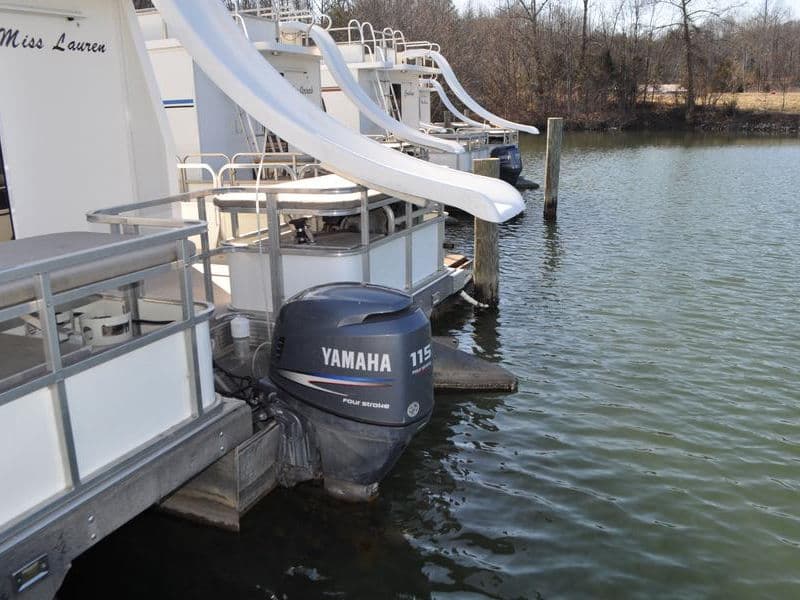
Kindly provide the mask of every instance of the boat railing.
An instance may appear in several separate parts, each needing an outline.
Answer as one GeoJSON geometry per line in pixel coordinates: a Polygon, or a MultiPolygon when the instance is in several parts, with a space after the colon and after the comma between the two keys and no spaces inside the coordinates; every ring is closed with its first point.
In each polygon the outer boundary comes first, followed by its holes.
{"type": "Polygon", "coordinates": [[[324,170],[316,160],[303,153],[293,152],[239,152],[230,157],[223,153],[196,153],[178,158],[179,184],[182,192],[188,192],[199,186],[219,188],[230,186],[246,185],[256,179],[267,181],[276,181],[284,177],[294,180],[305,177],[310,173],[319,174],[324,170]],[[238,177],[237,173],[243,170],[251,172],[252,177],[244,178],[238,177]],[[216,159],[219,166],[215,168],[209,161],[216,159]],[[260,168],[261,176],[257,175],[260,168]]]}
{"type": "Polygon", "coordinates": [[[188,163],[182,162],[177,165],[180,176],[180,185],[183,192],[188,192],[191,184],[202,183],[206,182],[202,179],[190,179],[189,172],[196,171],[210,175],[213,187],[220,187],[221,185],[217,174],[209,164],[205,163],[188,163]]]}
{"type": "Polygon", "coordinates": [[[246,39],[250,40],[249,30],[245,21],[242,15],[237,12],[233,13],[234,20],[238,22],[242,29],[246,39]]]}
{"type": "MultiPolygon", "coordinates": [[[[22,262],[0,271],[0,285],[11,291],[0,306],[0,324],[6,344],[24,344],[31,356],[43,356],[0,379],[0,410],[25,419],[26,427],[54,440],[54,454],[41,454],[51,441],[30,439],[30,444],[43,444],[37,451],[18,448],[36,468],[35,484],[22,486],[28,490],[0,515],[0,549],[34,525],[108,484],[164,451],[217,413],[222,404],[208,385],[205,359],[210,360],[210,339],[198,341],[213,313],[213,289],[206,286],[206,302],[193,298],[191,275],[197,262],[204,263],[209,274],[207,226],[203,219],[195,220],[142,216],[144,211],[181,202],[197,202],[201,217],[205,216],[204,198],[215,190],[182,195],[89,213],[88,222],[108,225],[114,234],[129,234],[124,237],[92,238],[91,245],[52,257],[22,262]],[[147,377],[146,372],[130,373],[125,369],[141,369],[142,349],[176,362],[175,372],[160,382],[188,398],[185,406],[175,397],[166,413],[142,417],[148,426],[131,423],[132,433],[128,433],[129,423],[106,424],[125,439],[119,441],[97,431],[89,402],[102,401],[103,394],[113,394],[116,402],[132,402],[138,393],[156,393],[150,384],[138,391],[127,379],[147,377]],[[85,344],[82,327],[76,329],[68,314],[99,302],[111,302],[125,309],[131,320],[128,334],[105,345],[85,344]],[[143,295],[141,283],[177,271],[179,283],[179,301],[151,300],[143,295]],[[190,237],[200,236],[203,250],[195,254],[190,237]],[[159,314],[163,320],[143,324],[148,314],[159,314]],[[110,373],[119,373],[110,389],[97,388],[111,383],[110,373]],[[93,441],[97,435],[104,439],[99,448],[93,441]],[[178,347],[185,349],[186,357],[174,353],[178,347]],[[179,369],[186,369],[188,379],[183,379],[179,369]],[[37,338],[41,341],[40,352],[35,351],[37,338]]],[[[49,243],[45,237],[29,239],[28,243],[49,243]]],[[[129,419],[140,410],[130,406],[129,419]]],[[[14,466],[5,475],[14,478],[14,466]]],[[[14,485],[14,481],[4,480],[3,485],[14,485]]],[[[117,325],[107,327],[113,333],[117,325]]],[[[94,236],[98,234],[64,234],[94,236]]]]}
{"type": "Polygon", "coordinates": [[[313,162],[317,162],[315,159],[304,153],[298,152],[282,152],[276,151],[274,152],[241,152],[234,154],[228,162],[231,163],[238,163],[242,161],[250,163],[262,163],[266,166],[273,162],[278,163],[289,164],[296,172],[299,166],[313,162]]]}
{"type": "Polygon", "coordinates": [[[491,142],[490,130],[485,129],[469,128],[447,127],[437,124],[425,124],[422,128],[423,131],[437,137],[457,142],[464,146],[467,151],[471,151],[485,146],[491,142]]]}
{"type": "MultiPolygon", "coordinates": [[[[325,188],[304,185],[299,179],[295,185],[266,186],[247,200],[238,198],[227,201],[221,198],[218,202],[221,213],[229,216],[231,237],[220,243],[231,252],[265,253],[269,264],[271,312],[275,313],[287,296],[284,262],[287,257],[305,256],[309,259],[327,260],[330,256],[344,257],[349,256],[360,257],[361,282],[372,282],[371,257],[382,244],[397,243],[405,256],[404,283],[399,286],[411,291],[415,287],[413,264],[416,251],[415,240],[423,229],[436,228],[442,236],[446,214],[442,205],[428,202],[421,206],[369,190],[358,184],[325,188]],[[307,217],[354,217],[358,223],[358,242],[354,247],[328,246],[322,241],[306,245],[287,245],[281,241],[288,232],[281,226],[287,219],[300,215],[307,217]],[[370,230],[370,213],[377,210],[386,213],[386,235],[376,237],[370,230]],[[245,214],[256,215],[256,231],[241,232],[240,217],[245,214]],[[402,214],[395,214],[392,205],[403,205],[402,214]],[[259,217],[265,218],[266,229],[261,228],[259,217]]],[[[431,263],[443,266],[442,249],[439,243],[433,253],[437,255],[431,263]]],[[[437,274],[444,266],[434,268],[437,274]]]]}
{"type": "Polygon", "coordinates": [[[320,163],[310,163],[302,166],[297,172],[297,179],[302,179],[306,178],[309,174],[313,177],[317,177],[324,174],[327,174],[327,171],[325,171],[320,163]]]}
{"type": "Polygon", "coordinates": [[[296,21],[311,22],[315,21],[315,15],[308,2],[304,0],[254,0],[249,1],[235,0],[229,4],[230,10],[236,15],[254,16],[274,21],[284,21],[291,20],[296,21]]]}
{"type": "Polygon", "coordinates": [[[94,224],[109,225],[111,233],[125,233],[139,236],[143,227],[171,228],[173,236],[177,232],[185,232],[187,245],[191,237],[196,236],[200,238],[200,251],[188,254],[182,260],[188,264],[202,263],[204,275],[204,289],[207,302],[214,302],[210,263],[212,252],[210,247],[207,220],[207,199],[222,193],[244,191],[244,188],[228,187],[216,187],[197,191],[191,191],[176,195],[153,200],[97,210],[87,215],[87,221],[94,224]],[[156,208],[168,208],[187,203],[196,205],[198,219],[184,219],[148,218],[135,215],[128,215],[124,213],[138,213],[156,208]]]}
{"type": "Polygon", "coordinates": [[[362,57],[364,61],[388,61],[391,53],[396,47],[398,39],[403,40],[403,33],[387,27],[377,32],[371,22],[361,22],[352,18],[345,27],[327,27],[327,31],[336,39],[338,37],[337,45],[359,45],[362,49],[362,57]],[[346,40],[340,39],[345,36],[336,34],[346,34],[346,40]]]}
{"type": "Polygon", "coordinates": [[[232,162],[222,166],[217,175],[219,181],[224,181],[227,174],[232,186],[240,186],[243,182],[237,178],[236,173],[241,170],[247,170],[251,172],[256,172],[261,171],[261,175],[246,181],[271,179],[278,182],[281,174],[288,176],[292,180],[298,180],[298,175],[294,167],[290,163],[268,162],[262,162],[244,163],[232,162]]]}
{"type": "MultiPolygon", "coordinates": [[[[397,50],[398,54],[398,60],[403,64],[410,64],[405,54],[406,50],[420,49],[440,52],[441,48],[438,43],[423,40],[413,41],[407,41],[403,38],[398,44],[397,50]]],[[[435,63],[430,57],[419,57],[412,59],[414,64],[433,69],[437,68],[435,63]]]]}

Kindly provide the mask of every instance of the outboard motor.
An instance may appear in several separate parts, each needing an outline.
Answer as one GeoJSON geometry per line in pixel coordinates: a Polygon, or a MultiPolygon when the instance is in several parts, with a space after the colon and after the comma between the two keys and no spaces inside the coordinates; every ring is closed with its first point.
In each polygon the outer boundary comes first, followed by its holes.
{"type": "Polygon", "coordinates": [[[500,159],[500,178],[512,185],[515,185],[522,171],[522,163],[520,151],[518,145],[502,145],[492,149],[490,157],[500,159]]]}
{"type": "Polygon", "coordinates": [[[281,308],[275,325],[268,380],[262,380],[259,385],[264,392],[274,391],[282,406],[300,417],[311,445],[315,447],[326,490],[338,497],[351,500],[371,499],[377,494],[378,484],[398,459],[415,433],[428,422],[433,408],[433,384],[430,324],[425,314],[408,295],[393,289],[357,283],[337,283],[314,287],[295,296],[281,308]]]}

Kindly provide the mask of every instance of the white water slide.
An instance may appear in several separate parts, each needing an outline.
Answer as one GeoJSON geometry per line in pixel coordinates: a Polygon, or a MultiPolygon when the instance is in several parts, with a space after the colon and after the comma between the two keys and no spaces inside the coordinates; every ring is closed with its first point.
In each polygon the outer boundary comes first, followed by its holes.
{"type": "Polygon", "coordinates": [[[406,50],[405,59],[424,58],[429,58],[433,60],[441,71],[447,83],[461,101],[471,110],[497,127],[509,129],[532,134],[539,134],[539,130],[535,127],[509,121],[492,113],[484,108],[467,93],[457,78],[451,66],[441,53],[426,49],[419,50],[406,50]]]}
{"type": "Polygon", "coordinates": [[[477,121],[471,119],[458,110],[447,95],[442,85],[438,81],[431,79],[427,79],[423,82],[435,90],[446,107],[453,115],[465,123],[481,128],[486,128],[486,125],[477,121]]]}
{"type": "Polygon", "coordinates": [[[360,135],[323,112],[303,96],[268,63],[237,27],[222,3],[212,0],[153,0],[170,30],[182,43],[194,60],[210,79],[244,110],[275,133],[303,151],[319,159],[324,168],[363,185],[418,204],[425,198],[458,208],[489,222],[502,222],[520,213],[524,207],[520,194],[511,186],[501,180],[474,175],[416,159],[360,135]]]}
{"type": "Polygon", "coordinates": [[[361,113],[381,129],[391,132],[399,139],[421,146],[458,154],[466,151],[461,144],[432,136],[411,127],[391,117],[364,91],[350,70],[335,41],[328,32],[319,26],[298,22],[285,22],[280,25],[282,31],[290,33],[306,33],[315,43],[322,54],[327,68],[340,88],[361,113]]]}

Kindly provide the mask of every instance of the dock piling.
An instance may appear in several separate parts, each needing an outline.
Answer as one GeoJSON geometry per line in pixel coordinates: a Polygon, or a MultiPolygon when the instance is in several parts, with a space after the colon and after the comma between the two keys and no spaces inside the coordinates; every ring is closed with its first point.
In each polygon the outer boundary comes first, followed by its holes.
{"type": "Polygon", "coordinates": [[[547,145],[545,163],[544,208],[544,221],[555,221],[557,217],[558,191],[561,151],[563,136],[563,118],[557,117],[550,117],[547,124],[547,145]]]}
{"type": "MultiPolygon", "coordinates": [[[[499,224],[487,222],[475,217],[474,224],[474,259],[473,276],[475,295],[478,300],[495,307],[499,302],[499,224]]],[[[500,160],[495,158],[473,160],[473,172],[478,175],[499,178],[500,172],[500,160]]]]}

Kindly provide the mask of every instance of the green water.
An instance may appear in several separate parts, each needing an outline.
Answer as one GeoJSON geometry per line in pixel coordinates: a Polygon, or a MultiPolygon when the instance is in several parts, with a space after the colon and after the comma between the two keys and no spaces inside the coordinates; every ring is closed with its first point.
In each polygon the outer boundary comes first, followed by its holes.
{"type": "MultiPolygon", "coordinates": [[[[382,487],[381,499],[368,506],[340,505],[311,488],[275,492],[246,517],[241,535],[213,531],[154,513],[145,514],[78,561],[64,591],[64,599],[101,595],[118,598],[423,598],[800,597],[800,140],[794,139],[568,133],[563,157],[558,224],[542,223],[540,192],[527,193],[528,212],[502,228],[502,302],[498,311],[476,313],[464,306],[438,327],[481,355],[500,362],[521,376],[518,394],[439,396],[435,415],[382,487]]],[[[541,181],[543,147],[540,140],[522,140],[528,178],[541,181]]],[[[450,228],[450,235],[461,248],[469,245],[467,221],[450,228]]]]}

